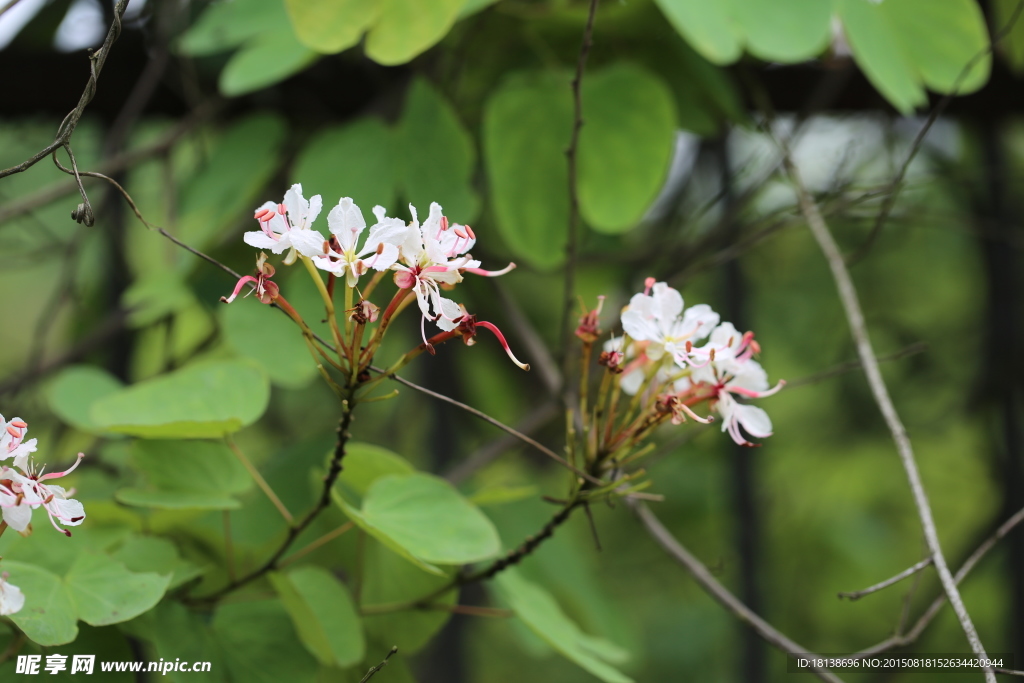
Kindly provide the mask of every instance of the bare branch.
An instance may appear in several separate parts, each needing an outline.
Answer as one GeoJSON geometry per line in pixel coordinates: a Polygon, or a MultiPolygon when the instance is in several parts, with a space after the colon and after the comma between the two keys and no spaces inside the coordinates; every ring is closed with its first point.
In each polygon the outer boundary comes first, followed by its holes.
{"type": "MultiPolygon", "coordinates": [[[[630,500],[629,505],[651,536],[667,553],[687,570],[707,593],[741,621],[751,627],[768,643],[791,657],[806,656],[811,659],[817,657],[784,635],[751,610],[718,581],[707,567],[688,551],[644,504],[630,500]]],[[[822,680],[831,683],[842,683],[842,680],[830,671],[822,668],[809,669],[822,680]]]]}
{"type": "Polygon", "coordinates": [[[378,672],[387,665],[389,658],[398,651],[398,646],[393,646],[392,648],[382,661],[378,664],[370,669],[365,676],[361,679],[359,683],[366,683],[378,672]]]}
{"type": "Polygon", "coordinates": [[[852,592],[842,592],[838,593],[838,597],[855,601],[866,595],[879,591],[887,587],[895,584],[917,573],[933,563],[930,557],[919,562],[898,574],[868,588],[852,592]]]}
{"type": "MultiPolygon", "coordinates": [[[[827,370],[812,375],[787,382],[787,390],[799,386],[811,385],[826,379],[844,374],[862,367],[861,360],[851,360],[839,364],[827,370]]],[[[877,358],[878,362],[887,362],[896,360],[921,353],[927,350],[928,346],[927,342],[917,342],[895,352],[877,358]]]]}

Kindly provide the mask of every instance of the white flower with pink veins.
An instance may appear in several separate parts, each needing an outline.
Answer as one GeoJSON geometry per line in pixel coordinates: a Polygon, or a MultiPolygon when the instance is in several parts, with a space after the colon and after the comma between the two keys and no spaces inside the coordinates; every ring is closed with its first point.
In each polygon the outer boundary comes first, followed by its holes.
{"type": "Polygon", "coordinates": [[[396,270],[395,281],[400,288],[413,290],[424,319],[433,319],[442,330],[451,331],[464,316],[456,302],[440,295],[440,284],[454,285],[462,281],[462,271],[485,276],[497,276],[507,273],[516,266],[513,262],[500,271],[487,271],[480,268],[481,264],[468,253],[477,240],[471,227],[448,223],[440,205],[433,202],[428,217],[421,226],[414,205],[409,207],[413,218],[401,248],[400,262],[391,267],[396,270]]]}
{"type": "Polygon", "coordinates": [[[309,258],[324,254],[324,237],[317,231],[313,230],[311,226],[322,210],[322,200],[320,195],[315,195],[308,201],[303,197],[301,184],[295,184],[285,194],[283,203],[266,202],[257,209],[254,216],[260,224],[260,231],[253,231],[244,233],[244,241],[252,246],[279,254],[289,251],[283,263],[290,265],[296,261],[298,253],[309,258]]]}
{"type": "Polygon", "coordinates": [[[23,532],[28,528],[33,510],[42,507],[46,512],[52,525],[63,534],[70,536],[72,532],[58,526],[58,522],[68,526],[76,526],[82,523],[85,517],[84,507],[79,501],[69,498],[75,491],[66,491],[62,486],[43,482],[65,476],[77,468],[85,454],[79,453],[77,461],[67,471],[45,474],[29,466],[27,475],[7,467],[0,468],[0,506],[4,522],[19,532],[23,532]]]}
{"type": "Polygon", "coordinates": [[[25,602],[25,598],[21,590],[16,586],[8,582],[9,573],[5,572],[0,577],[0,616],[8,616],[19,612],[23,607],[25,602]]]}
{"type": "Polygon", "coordinates": [[[0,415],[0,453],[0,462],[9,458],[14,458],[14,466],[24,469],[30,455],[37,450],[37,439],[24,440],[28,427],[27,423],[17,416],[9,421],[5,421],[2,415],[0,415]]]}
{"type": "Polygon", "coordinates": [[[700,304],[684,310],[684,302],[680,293],[663,282],[654,283],[653,278],[647,278],[644,292],[633,296],[621,317],[624,332],[634,341],[648,342],[644,351],[647,358],[655,362],[667,355],[683,368],[694,363],[691,354],[694,342],[707,336],[718,323],[720,318],[707,304],[700,304]]]}
{"type": "Polygon", "coordinates": [[[355,287],[360,276],[371,268],[380,271],[390,268],[399,258],[399,246],[405,241],[409,227],[400,219],[386,217],[384,207],[375,206],[373,212],[377,218],[377,223],[371,227],[366,240],[361,248],[357,246],[359,237],[366,227],[362,213],[352,199],[345,197],[330,211],[327,218],[330,231],[335,237],[337,244],[332,244],[326,255],[316,257],[313,262],[319,268],[345,278],[348,287],[355,287]]]}

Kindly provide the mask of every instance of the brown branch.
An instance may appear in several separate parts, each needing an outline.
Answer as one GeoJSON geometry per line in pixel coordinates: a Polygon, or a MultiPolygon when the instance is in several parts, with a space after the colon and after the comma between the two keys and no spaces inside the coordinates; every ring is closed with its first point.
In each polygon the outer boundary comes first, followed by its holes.
{"type": "Polygon", "coordinates": [[[862,590],[850,592],[842,592],[838,593],[838,598],[846,598],[852,601],[855,601],[866,595],[879,591],[887,587],[895,584],[919,572],[932,564],[932,559],[928,557],[896,575],[874,585],[862,590]]]}
{"type": "MultiPolygon", "coordinates": [[[[643,503],[629,501],[630,506],[647,531],[666,552],[687,570],[708,594],[741,621],[751,627],[769,644],[791,657],[805,656],[813,660],[816,656],[780,632],[746,606],[716,579],[708,568],[687,550],[643,503]]],[[[822,680],[832,683],[843,683],[841,679],[827,669],[819,668],[809,669],[822,680]]]]}
{"type": "Polygon", "coordinates": [[[382,661],[378,664],[370,669],[365,676],[361,679],[359,683],[366,683],[378,672],[387,665],[391,656],[398,652],[398,646],[393,646],[392,648],[382,661]]]}
{"type": "MultiPolygon", "coordinates": [[[[829,264],[871,391],[890,431],[908,480],[930,555],[933,561],[946,594],[951,603],[974,654],[984,660],[987,656],[972,620],[964,605],[942,551],[930,504],[921,479],[909,437],[891,399],[870,340],[856,290],[843,257],[815,202],[802,182],[788,149],[780,142],[783,147],[786,167],[796,190],[798,202],[813,235],[829,264]]],[[[985,673],[987,683],[995,683],[994,675],[989,668],[985,673]]]]}

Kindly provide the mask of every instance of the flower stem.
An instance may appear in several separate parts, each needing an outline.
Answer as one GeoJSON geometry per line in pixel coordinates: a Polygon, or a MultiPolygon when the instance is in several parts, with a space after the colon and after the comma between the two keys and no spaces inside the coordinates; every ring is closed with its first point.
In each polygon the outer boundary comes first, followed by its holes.
{"type": "MultiPolygon", "coordinates": [[[[315,284],[324,302],[329,325],[332,333],[340,360],[345,349],[337,323],[333,300],[324,283],[319,271],[313,263],[311,259],[305,256],[299,256],[315,284]]],[[[351,298],[351,288],[346,288],[347,297],[346,302],[351,298]]]]}

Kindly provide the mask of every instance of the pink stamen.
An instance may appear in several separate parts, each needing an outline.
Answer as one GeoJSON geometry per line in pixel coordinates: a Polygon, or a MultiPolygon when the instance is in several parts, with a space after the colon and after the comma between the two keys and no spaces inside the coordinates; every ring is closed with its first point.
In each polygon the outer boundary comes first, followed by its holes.
{"type": "Polygon", "coordinates": [[[238,295],[244,285],[248,282],[256,283],[258,286],[258,281],[256,277],[246,275],[241,278],[236,285],[230,297],[221,299],[226,303],[231,303],[238,295]]]}
{"type": "Polygon", "coordinates": [[[470,239],[475,240],[476,240],[476,236],[475,233],[469,225],[465,225],[464,227],[470,239]]]}
{"type": "Polygon", "coordinates": [[[504,336],[498,328],[490,322],[482,321],[478,321],[475,325],[484,327],[493,333],[498,339],[509,358],[519,367],[525,371],[530,371],[530,365],[519,362],[511,350],[504,336]]]}
{"type": "Polygon", "coordinates": [[[688,406],[684,403],[680,402],[677,404],[678,408],[684,412],[690,417],[696,421],[705,424],[709,424],[715,422],[714,416],[710,415],[706,418],[703,418],[699,416],[688,406]]]}
{"type": "Polygon", "coordinates": [[[488,277],[494,277],[506,274],[517,267],[514,262],[510,262],[510,264],[501,270],[489,271],[478,268],[464,268],[465,272],[469,272],[478,275],[488,277]]]}
{"type": "Polygon", "coordinates": [[[751,398],[761,398],[773,395],[779,392],[786,384],[785,380],[780,380],[775,387],[765,391],[759,392],[739,387],[725,387],[729,392],[751,398]]]}
{"type": "Polygon", "coordinates": [[[28,427],[27,423],[21,420],[14,419],[16,420],[12,420],[10,424],[17,428],[24,429],[28,427]]]}
{"type": "Polygon", "coordinates": [[[654,277],[647,277],[645,280],[645,288],[644,292],[645,296],[650,294],[650,291],[656,281],[654,277]]]}
{"type": "Polygon", "coordinates": [[[70,468],[63,472],[46,474],[39,477],[38,481],[41,481],[49,479],[63,477],[75,470],[79,465],[84,457],[84,453],[79,453],[76,461],[70,468]]]}
{"type": "Polygon", "coordinates": [[[18,438],[21,436],[20,431],[15,427],[11,425],[7,425],[6,431],[13,437],[18,438]]]}

